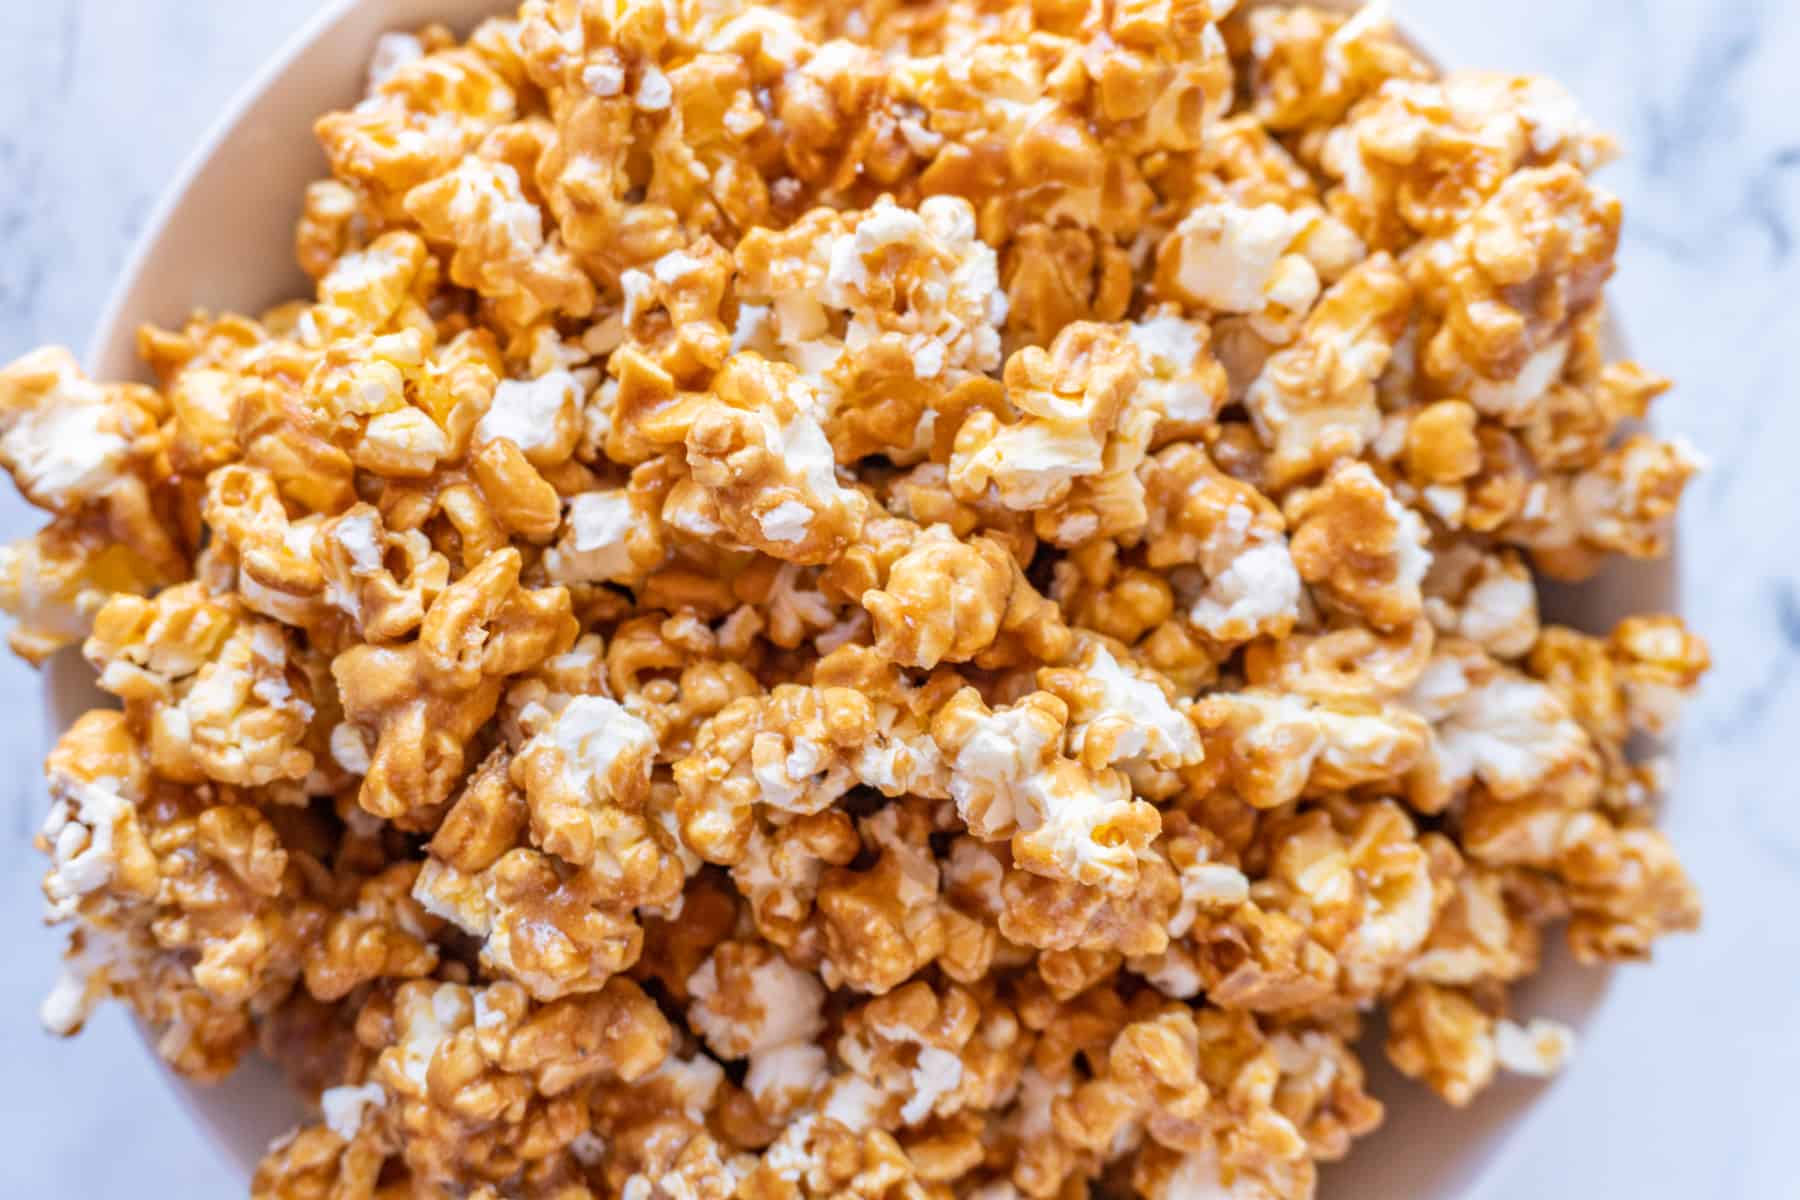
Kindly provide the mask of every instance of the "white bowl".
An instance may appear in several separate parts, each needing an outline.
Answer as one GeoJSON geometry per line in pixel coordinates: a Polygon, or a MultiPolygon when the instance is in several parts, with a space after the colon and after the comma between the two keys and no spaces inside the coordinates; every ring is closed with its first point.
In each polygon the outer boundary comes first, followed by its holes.
{"type": "MultiPolygon", "coordinates": [[[[252,312],[309,293],[309,282],[293,262],[293,229],[304,187],[327,172],[310,130],[316,116],[359,99],[370,55],[380,34],[437,21],[465,30],[481,18],[514,6],[509,0],[336,0],[300,32],[228,109],[182,171],[148,226],[98,326],[87,360],[93,374],[111,381],[146,377],[135,351],[135,330],[145,322],[176,326],[195,308],[252,312]]],[[[1346,1162],[1326,1168],[1322,1190],[1325,1200],[1427,1199],[1469,1195],[1531,1125],[1531,1100],[1542,1086],[1504,1078],[1464,1111],[1451,1110],[1422,1088],[1395,1075],[1373,1041],[1364,1049],[1375,1093],[1387,1104],[1388,1117],[1381,1131],[1357,1144],[1346,1162]]],[[[306,1115],[271,1065],[255,1059],[224,1084],[206,1088],[167,1073],[172,1088],[219,1148],[247,1177],[271,1140],[306,1115]]],[[[1557,589],[1548,599],[1549,615],[1580,628],[1602,629],[1630,611],[1673,610],[1675,571],[1667,564],[1620,566],[1582,590],[1557,589]]],[[[1578,1029],[1594,1017],[1606,989],[1606,972],[1575,967],[1558,942],[1539,975],[1514,992],[1519,1013],[1557,1017],[1578,1029]]],[[[67,652],[54,660],[45,678],[52,730],[59,735],[83,710],[105,702],[80,656],[67,652]]],[[[1355,8],[1355,0],[1311,0],[1324,7],[1355,8]]],[[[1611,332],[1615,351],[1624,346],[1616,328],[1611,332]]]]}

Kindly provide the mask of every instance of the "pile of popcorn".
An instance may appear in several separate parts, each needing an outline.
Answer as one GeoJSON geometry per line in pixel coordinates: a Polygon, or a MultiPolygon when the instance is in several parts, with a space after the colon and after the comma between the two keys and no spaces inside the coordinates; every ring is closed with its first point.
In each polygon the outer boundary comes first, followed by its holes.
{"type": "Polygon", "coordinates": [[[1549,1074],[1571,1049],[1567,1029],[1507,1003],[1557,926],[1581,962],[1631,961],[1698,920],[1697,896],[1652,817],[1663,766],[1636,735],[1665,731],[1708,657],[1674,616],[1637,616],[1598,636],[1542,622],[1536,582],[1664,553],[1694,454],[1640,426],[1665,380],[1606,356],[1601,291],[1613,268],[1621,206],[1587,178],[1615,150],[1548,81],[1426,69],[1380,15],[1186,1],[531,0],[459,42],[441,27],[383,39],[364,101],[317,123],[332,175],[308,189],[296,245],[316,298],[140,334],[154,386],[90,382],[64,350],[37,351],[0,372],[0,462],[51,523],[0,556],[13,648],[34,662],[77,645],[119,705],[82,716],[49,755],[48,914],[74,931],[45,1019],[68,1034],[105,998],[127,1003],[174,1069],[207,1081],[257,1050],[282,1064],[322,1117],[272,1146],[255,1197],[755,1198],[1300,1197],[1382,1117],[1352,1044],[1377,1029],[1395,1066],[1460,1106],[1504,1071],[1549,1074]]]}

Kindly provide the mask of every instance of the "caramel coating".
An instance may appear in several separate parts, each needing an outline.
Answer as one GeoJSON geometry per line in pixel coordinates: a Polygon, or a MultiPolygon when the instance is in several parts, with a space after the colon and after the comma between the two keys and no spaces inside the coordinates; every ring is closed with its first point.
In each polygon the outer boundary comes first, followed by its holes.
{"type": "Polygon", "coordinates": [[[1384,1012],[1392,1063],[1458,1106],[1502,1072],[1553,1073],[1573,1048],[1567,1029],[1508,1007],[1558,925],[1582,962],[1632,961],[1700,918],[1697,894],[1653,817],[1661,760],[1642,754],[1707,668],[1705,643],[1665,614],[1586,633],[1547,623],[1536,584],[1663,552],[1696,455],[1642,426],[1666,380],[1604,356],[1602,294],[1619,240],[1620,204],[1589,179],[1614,149],[1550,82],[1426,68],[1381,17],[1206,0],[1011,5],[527,0],[461,39],[436,27],[384,39],[363,102],[316,125],[332,174],[306,191],[294,247],[313,294],[254,317],[204,314],[139,339],[155,385],[96,384],[56,348],[0,368],[0,465],[50,523],[0,556],[13,648],[34,662],[78,644],[120,706],[81,717],[48,759],[47,915],[74,928],[45,1022],[71,1034],[104,998],[126,1002],[177,1071],[216,1080],[257,1047],[283,1064],[320,1116],[271,1147],[250,1187],[263,1200],[777,1200],[1236,1196],[1298,1200],[1383,1117],[1354,1049],[1365,1013],[1384,1012]]]}

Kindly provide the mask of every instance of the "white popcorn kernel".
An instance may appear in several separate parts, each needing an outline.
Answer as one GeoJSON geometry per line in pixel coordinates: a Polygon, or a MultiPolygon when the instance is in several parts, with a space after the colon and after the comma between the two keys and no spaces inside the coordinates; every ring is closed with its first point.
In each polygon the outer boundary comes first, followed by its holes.
{"type": "Polygon", "coordinates": [[[329,745],[332,757],[339,767],[353,775],[366,775],[370,766],[371,752],[365,736],[356,728],[346,723],[340,723],[331,730],[329,745]]]}
{"type": "Polygon", "coordinates": [[[47,903],[46,919],[55,922],[73,917],[82,898],[103,888],[112,878],[117,862],[115,840],[117,823],[131,813],[132,805],[103,781],[89,783],[63,777],[52,781],[53,802],[40,832],[50,847],[52,865],[43,882],[47,903]]]}
{"type": "Polygon", "coordinates": [[[1268,203],[1252,209],[1226,203],[1198,206],[1184,218],[1172,236],[1178,239],[1179,255],[1176,279],[1184,292],[1217,311],[1241,313],[1259,312],[1270,301],[1269,288],[1278,280],[1277,267],[1311,219],[1268,203]]]}
{"type": "Polygon", "coordinates": [[[325,1122],[332,1132],[345,1141],[351,1141],[356,1138],[370,1110],[380,1108],[386,1104],[386,1094],[379,1084],[369,1083],[359,1086],[343,1086],[327,1089],[320,1095],[320,1105],[325,1122]]]}
{"type": "Polygon", "coordinates": [[[934,1105],[961,1084],[964,1065],[956,1055],[937,1047],[925,1046],[919,1052],[916,1064],[911,1073],[913,1091],[901,1108],[901,1120],[908,1124],[916,1124],[930,1116],[934,1105]]]}
{"type": "Polygon", "coordinates": [[[538,379],[522,381],[508,379],[499,385],[489,408],[476,427],[475,438],[478,443],[509,439],[527,454],[555,447],[573,421],[584,391],[568,370],[557,370],[538,379]]]}
{"type": "Polygon", "coordinates": [[[1502,1019],[1496,1024],[1493,1037],[1496,1058],[1502,1067],[1514,1073],[1540,1078],[1552,1076],[1562,1070],[1575,1048],[1575,1035],[1567,1025],[1549,1019],[1537,1018],[1522,1026],[1510,1020],[1502,1019]]]}
{"type": "Polygon", "coordinates": [[[758,522],[764,536],[772,542],[795,543],[802,541],[806,536],[811,524],[813,513],[804,505],[792,500],[784,501],[768,512],[761,515],[758,522]]]}
{"type": "Polygon", "coordinates": [[[550,580],[555,583],[603,582],[631,578],[635,569],[626,542],[635,524],[634,510],[624,488],[580,494],[570,501],[561,538],[545,555],[544,564],[550,580]]]}
{"type": "Polygon", "coordinates": [[[625,72],[617,63],[591,63],[582,72],[582,84],[594,96],[600,98],[608,98],[620,95],[623,91],[625,83],[625,72]]]}
{"type": "Polygon", "coordinates": [[[568,703],[549,730],[537,736],[546,739],[562,756],[570,788],[582,792],[610,777],[616,763],[621,757],[634,756],[642,758],[643,772],[647,777],[656,745],[655,734],[647,724],[610,699],[597,696],[577,696],[568,703]]]}
{"type": "Polygon", "coordinates": [[[656,112],[668,109],[672,100],[672,87],[666,74],[656,67],[652,66],[646,68],[640,78],[638,90],[635,98],[637,107],[647,112],[656,112]]]}

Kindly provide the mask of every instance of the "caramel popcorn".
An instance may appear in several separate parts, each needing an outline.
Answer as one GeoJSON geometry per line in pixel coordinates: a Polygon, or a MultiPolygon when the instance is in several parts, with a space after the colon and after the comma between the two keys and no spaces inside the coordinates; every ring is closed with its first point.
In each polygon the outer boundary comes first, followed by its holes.
{"type": "Polygon", "coordinates": [[[154,384],[97,384],[55,348],[0,369],[0,464],[49,524],[0,555],[12,647],[35,663],[77,644],[118,706],[75,721],[48,758],[46,918],[74,927],[43,1021],[69,1035],[108,997],[127,1003],[175,1070],[211,1081],[259,1048],[284,1066],[319,1118],[274,1143],[250,1185],[261,1199],[472,1196],[490,1200],[1011,1200],[1099,1195],[1298,1200],[1383,1117],[1355,1050],[1366,1014],[1384,1016],[1388,1058],[1454,1106],[1471,1103],[1499,1072],[1549,1076],[1575,1051],[1570,1029],[1508,1003],[1559,927],[1580,962],[1632,961],[1700,919],[1697,893],[1653,818],[1663,761],[1647,751],[1709,665],[1705,643],[1667,614],[1587,633],[1551,623],[1536,581],[1664,553],[1696,452],[1642,425],[1665,380],[1604,355],[1602,294],[1619,240],[1620,204],[1588,178],[1614,149],[1550,82],[1428,68],[1384,16],[1205,0],[1016,8],[529,0],[462,39],[440,26],[381,39],[363,102],[316,125],[332,173],[306,191],[294,247],[314,294],[255,317],[204,314],[139,339],[154,384]]]}

